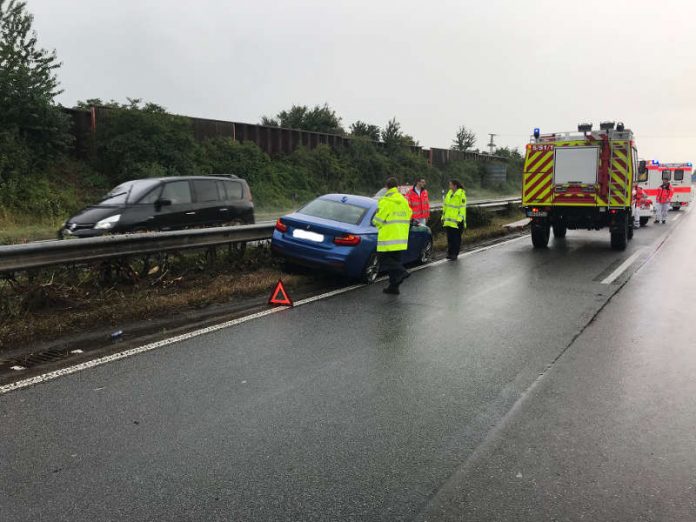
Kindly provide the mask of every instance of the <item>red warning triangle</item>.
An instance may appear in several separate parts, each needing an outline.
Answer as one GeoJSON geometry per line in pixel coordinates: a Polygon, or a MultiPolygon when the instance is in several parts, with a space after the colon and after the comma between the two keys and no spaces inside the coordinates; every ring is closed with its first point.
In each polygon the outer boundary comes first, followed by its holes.
{"type": "Polygon", "coordinates": [[[289,296],[283,285],[282,280],[279,279],[278,282],[269,299],[269,304],[291,306],[293,306],[293,302],[289,296]]]}

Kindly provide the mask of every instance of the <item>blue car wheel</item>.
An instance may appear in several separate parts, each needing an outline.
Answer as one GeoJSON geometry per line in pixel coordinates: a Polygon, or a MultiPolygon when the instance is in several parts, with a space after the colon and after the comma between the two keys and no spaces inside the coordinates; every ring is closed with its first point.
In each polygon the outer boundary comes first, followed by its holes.
{"type": "Polygon", "coordinates": [[[425,244],[422,248],[419,257],[419,263],[422,264],[428,263],[432,257],[433,247],[432,239],[428,238],[425,244]]]}
{"type": "Polygon", "coordinates": [[[363,282],[369,284],[373,283],[377,278],[379,274],[380,268],[379,258],[377,253],[373,252],[370,256],[366,265],[363,271],[362,278],[363,282]]]}

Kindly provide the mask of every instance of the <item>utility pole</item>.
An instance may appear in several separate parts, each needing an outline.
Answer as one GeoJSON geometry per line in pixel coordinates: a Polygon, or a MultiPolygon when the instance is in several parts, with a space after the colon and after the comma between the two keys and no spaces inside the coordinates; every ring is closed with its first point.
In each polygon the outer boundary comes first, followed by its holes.
{"type": "Polygon", "coordinates": [[[498,135],[491,133],[489,133],[490,139],[490,141],[488,145],[490,154],[493,155],[495,151],[496,146],[494,142],[494,137],[498,135]]]}

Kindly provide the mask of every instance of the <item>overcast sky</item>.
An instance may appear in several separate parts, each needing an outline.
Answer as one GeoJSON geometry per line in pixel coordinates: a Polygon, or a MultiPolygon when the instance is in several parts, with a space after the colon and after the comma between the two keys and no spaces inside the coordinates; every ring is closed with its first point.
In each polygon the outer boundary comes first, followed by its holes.
{"type": "Polygon", "coordinates": [[[160,104],[177,114],[254,123],[294,104],[329,104],[342,117],[344,128],[358,119],[383,126],[393,115],[422,146],[448,147],[459,125],[471,127],[478,136],[477,148],[485,146],[489,133],[498,133],[497,144],[522,147],[534,126],[546,131],[573,130],[579,121],[620,120],[636,132],[640,156],[665,161],[696,161],[696,28],[696,0],[577,0],[484,0],[478,1],[344,0],[201,0],[186,2],[167,0],[28,0],[42,47],[55,48],[63,65],[58,74],[65,91],[58,100],[67,107],[85,98],[117,99],[135,97],[160,104]]]}

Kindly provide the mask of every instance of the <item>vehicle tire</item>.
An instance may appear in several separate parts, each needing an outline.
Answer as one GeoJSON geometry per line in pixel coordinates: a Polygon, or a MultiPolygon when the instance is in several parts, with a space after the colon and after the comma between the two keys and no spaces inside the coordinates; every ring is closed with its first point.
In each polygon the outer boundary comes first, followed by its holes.
{"type": "Polygon", "coordinates": [[[649,222],[649,220],[650,218],[646,216],[647,217],[640,217],[639,219],[640,225],[641,227],[645,227],[649,222]]]}
{"type": "Polygon", "coordinates": [[[553,225],[553,233],[555,238],[565,238],[567,230],[567,226],[563,223],[557,223],[553,225]]]}
{"type": "Polygon", "coordinates": [[[428,239],[426,243],[421,250],[419,258],[419,264],[425,264],[430,261],[432,256],[433,246],[432,240],[428,239]]]}
{"type": "Polygon", "coordinates": [[[531,231],[532,241],[534,248],[546,248],[548,245],[550,233],[550,227],[547,223],[546,225],[532,224],[531,231]]]}
{"type": "Polygon", "coordinates": [[[625,250],[627,244],[628,234],[628,225],[626,221],[623,224],[619,225],[618,229],[611,232],[611,248],[615,250],[625,250]]]}
{"type": "Polygon", "coordinates": [[[633,224],[632,219],[628,226],[627,231],[627,238],[628,240],[632,240],[633,239],[634,231],[633,224]]]}
{"type": "Polygon", "coordinates": [[[679,205],[675,206],[674,206],[671,208],[675,211],[679,211],[681,208],[681,206],[679,205]]]}
{"type": "Polygon", "coordinates": [[[364,283],[371,284],[375,282],[379,275],[380,267],[379,258],[376,252],[372,253],[363,271],[362,276],[362,280],[364,283]]]}

